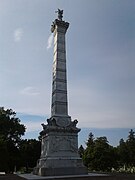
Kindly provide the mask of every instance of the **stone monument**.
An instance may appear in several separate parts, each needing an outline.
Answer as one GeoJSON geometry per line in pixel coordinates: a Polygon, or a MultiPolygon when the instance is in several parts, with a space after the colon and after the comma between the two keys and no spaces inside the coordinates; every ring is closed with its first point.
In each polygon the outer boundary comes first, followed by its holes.
{"type": "Polygon", "coordinates": [[[78,121],[76,120],[72,121],[70,116],[68,114],[68,109],[67,88],[66,65],[66,56],[65,35],[67,30],[69,26],[69,23],[62,20],[63,16],[63,10],[58,9],[57,14],[58,12],[58,20],[56,18],[51,27],[51,31],[54,35],[54,50],[53,71],[52,92],[52,96],[51,115],[50,119],[47,119],[47,124],[42,124],[43,130],[40,134],[42,138],[41,151],[41,156],[37,163],[37,165],[34,169],[34,174],[45,176],[68,175],[87,174],[87,170],[78,154],[78,133],[80,129],[76,127],[78,121]]]}

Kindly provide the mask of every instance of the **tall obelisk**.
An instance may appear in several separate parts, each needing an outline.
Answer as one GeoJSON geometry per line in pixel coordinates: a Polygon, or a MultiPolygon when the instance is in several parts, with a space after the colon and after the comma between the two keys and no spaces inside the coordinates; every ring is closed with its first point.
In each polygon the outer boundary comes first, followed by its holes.
{"type": "Polygon", "coordinates": [[[87,170],[84,166],[81,159],[78,154],[78,132],[81,130],[76,127],[78,120],[71,121],[71,117],[68,114],[68,109],[67,88],[66,65],[66,58],[65,35],[67,30],[69,26],[69,23],[62,20],[63,16],[63,10],[58,9],[58,19],[55,19],[51,27],[51,31],[54,35],[54,52],[53,71],[52,94],[51,117],[50,119],[47,119],[47,124],[42,124],[44,130],[40,134],[42,138],[41,152],[41,156],[37,163],[37,167],[34,168],[34,173],[42,176],[46,176],[65,175],[86,174],[87,170]]]}
{"type": "Polygon", "coordinates": [[[71,119],[68,115],[68,107],[67,90],[67,86],[66,67],[66,55],[65,36],[66,32],[69,26],[69,23],[64,21],[62,21],[62,13],[63,11],[58,9],[58,19],[55,19],[51,28],[51,31],[54,35],[54,53],[53,70],[53,74],[52,93],[52,100],[51,113],[51,117],[55,118],[57,121],[57,123],[64,124],[64,125],[69,124],[71,119]]]}

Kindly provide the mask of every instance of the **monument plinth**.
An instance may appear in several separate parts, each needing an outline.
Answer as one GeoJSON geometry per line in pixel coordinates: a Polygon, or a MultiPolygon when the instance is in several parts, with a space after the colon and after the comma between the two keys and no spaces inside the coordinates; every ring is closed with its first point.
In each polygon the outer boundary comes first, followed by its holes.
{"type": "Polygon", "coordinates": [[[66,64],[66,50],[65,35],[67,30],[69,26],[69,23],[62,20],[63,11],[58,9],[58,19],[55,19],[51,27],[51,31],[54,35],[54,52],[53,71],[52,94],[51,116],[50,119],[47,119],[47,124],[42,124],[44,130],[40,134],[42,138],[41,152],[41,156],[37,163],[37,167],[34,168],[34,174],[44,176],[67,175],[87,174],[87,169],[83,166],[82,160],[79,156],[78,151],[78,133],[80,129],[76,127],[78,121],[76,120],[72,121],[70,116],[68,114],[68,108],[67,87],[66,64]]]}

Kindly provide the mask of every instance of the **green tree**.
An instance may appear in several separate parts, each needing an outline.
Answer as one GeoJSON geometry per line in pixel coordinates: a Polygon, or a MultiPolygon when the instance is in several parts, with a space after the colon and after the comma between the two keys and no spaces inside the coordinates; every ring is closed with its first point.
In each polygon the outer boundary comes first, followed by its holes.
{"type": "Polygon", "coordinates": [[[92,169],[99,171],[109,171],[113,168],[111,167],[116,167],[116,162],[115,164],[116,159],[116,155],[114,150],[112,146],[110,146],[108,142],[106,137],[100,137],[95,140],[95,143],[93,151],[93,156],[94,156],[91,168],[92,169]],[[114,160],[115,157],[115,162],[114,160]]]}
{"type": "Polygon", "coordinates": [[[88,141],[86,143],[87,146],[84,152],[83,158],[84,164],[90,169],[88,170],[94,171],[92,170],[101,171],[109,171],[113,168],[111,167],[116,168],[117,166],[117,153],[116,148],[114,148],[111,146],[109,144],[106,137],[100,137],[96,139],[94,139],[94,137],[92,133],[90,133],[89,136],[88,141]]]}
{"type": "Polygon", "coordinates": [[[84,153],[84,147],[82,145],[78,148],[78,152],[81,158],[83,157],[84,153]]]}
{"type": "Polygon", "coordinates": [[[125,141],[122,139],[120,140],[119,145],[117,148],[119,159],[119,166],[121,167],[125,166],[126,167],[130,167],[135,166],[135,132],[131,129],[129,132],[129,134],[126,141],[125,141]]]}
{"type": "Polygon", "coordinates": [[[93,136],[92,132],[90,132],[88,138],[87,142],[86,143],[87,146],[90,147],[94,145],[94,134],[93,136]]]}
{"type": "Polygon", "coordinates": [[[127,144],[126,143],[123,139],[124,138],[120,139],[119,144],[118,148],[117,146],[118,158],[119,156],[118,160],[119,166],[123,166],[128,164],[130,160],[129,161],[129,156],[127,144]]]}
{"type": "Polygon", "coordinates": [[[86,141],[86,146],[87,146],[82,157],[83,161],[85,166],[90,167],[91,167],[92,164],[90,163],[92,163],[94,158],[93,154],[94,144],[94,136],[90,131],[88,138],[87,143],[86,141]]]}
{"type": "Polygon", "coordinates": [[[135,133],[132,128],[129,132],[128,139],[127,137],[126,143],[128,151],[129,162],[128,163],[129,166],[135,166],[135,133]]]}
{"type": "Polygon", "coordinates": [[[4,171],[7,172],[8,170],[8,153],[6,143],[4,140],[2,135],[0,135],[0,171],[4,171]]]}
{"type": "Polygon", "coordinates": [[[21,162],[21,166],[25,167],[26,169],[27,172],[29,168],[32,168],[36,166],[37,161],[40,157],[41,149],[41,142],[35,139],[28,139],[30,140],[24,139],[26,140],[22,140],[20,144],[20,152],[21,162]]]}
{"type": "MultiPolygon", "coordinates": [[[[6,154],[6,161],[5,160],[6,165],[4,165],[5,169],[5,171],[11,171],[13,172],[18,160],[19,150],[19,144],[21,140],[21,136],[24,135],[25,130],[25,126],[22,124],[20,124],[20,119],[16,117],[16,113],[11,109],[9,109],[5,110],[4,107],[1,107],[0,110],[0,135],[1,139],[0,142],[5,150],[6,154]]],[[[5,155],[2,153],[3,151],[1,147],[1,152],[0,161],[1,163],[2,157],[4,157],[5,155]]]]}

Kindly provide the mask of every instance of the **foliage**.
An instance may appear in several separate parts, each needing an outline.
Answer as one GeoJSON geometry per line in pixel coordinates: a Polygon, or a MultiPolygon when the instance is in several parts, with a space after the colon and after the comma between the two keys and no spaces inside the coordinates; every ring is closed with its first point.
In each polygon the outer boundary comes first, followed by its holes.
{"type": "Polygon", "coordinates": [[[41,144],[41,142],[37,140],[33,139],[28,139],[30,140],[24,139],[26,140],[21,139],[21,136],[24,135],[25,130],[25,126],[24,125],[20,123],[20,119],[16,117],[16,113],[11,109],[9,109],[5,110],[2,106],[0,109],[0,171],[11,172],[13,172],[16,167],[17,171],[20,167],[25,167],[26,171],[28,171],[28,168],[33,167],[36,165],[37,158],[38,160],[40,156],[41,144]]]}
{"type": "Polygon", "coordinates": [[[99,137],[95,139],[93,134],[91,132],[89,135],[88,139],[86,143],[86,149],[84,149],[83,155],[81,152],[81,155],[85,165],[87,166],[90,171],[112,171],[112,168],[114,172],[115,170],[119,172],[122,171],[124,171],[123,167],[125,168],[125,172],[129,172],[133,173],[134,172],[135,162],[135,132],[131,129],[128,136],[126,141],[125,141],[122,139],[120,140],[119,145],[120,146],[114,147],[110,145],[109,144],[106,137],[99,137]]]}
{"type": "Polygon", "coordinates": [[[84,153],[84,149],[82,145],[78,148],[78,152],[81,158],[82,158],[84,153]]]}
{"type": "Polygon", "coordinates": [[[21,140],[21,136],[24,135],[25,130],[25,126],[21,124],[20,123],[20,119],[18,118],[16,118],[16,113],[11,109],[9,109],[5,110],[2,106],[0,109],[0,145],[1,143],[0,150],[0,162],[4,162],[3,163],[0,167],[0,171],[1,170],[5,169],[6,172],[13,172],[14,170],[14,168],[18,160],[19,148],[19,143],[21,140]]]}
{"type": "Polygon", "coordinates": [[[117,148],[118,149],[119,159],[119,163],[121,166],[125,166],[124,165],[128,167],[128,166],[133,167],[131,166],[135,166],[135,132],[131,129],[129,132],[129,134],[127,140],[125,141],[122,139],[120,140],[119,145],[117,148]]]}
{"type": "Polygon", "coordinates": [[[25,130],[25,126],[24,125],[20,123],[20,119],[18,118],[16,118],[16,113],[11,109],[9,109],[5,110],[2,106],[0,109],[0,171],[11,172],[13,172],[16,167],[17,171],[19,169],[22,167],[25,167],[26,171],[28,171],[28,168],[33,167],[36,165],[37,158],[38,160],[40,156],[40,150],[41,142],[37,140],[33,139],[28,139],[30,140],[24,139],[26,140],[21,139],[21,136],[24,135],[25,130]]]}
{"type": "Polygon", "coordinates": [[[87,167],[91,167],[91,163],[93,162],[94,158],[93,154],[94,150],[94,143],[95,145],[94,139],[94,135],[91,133],[90,132],[88,139],[86,143],[87,146],[85,150],[82,158],[83,158],[84,163],[87,167]]]}
{"type": "Polygon", "coordinates": [[[118,154],[119,158],[118,162],[119,160],[119,166],[125,166],[123,165],[128,164],[129,161],[128,148],[126,143],[122,138],[119,143],[119,147],[118,145],[117,149],[118,154]]]}
{"type": "Polygon", "coordinates": [[[40,156],[41,150],[41,142],[35,139],[28,139],[30,140],[24,139],[26,140],[22,140],[20,144],[20,150],[21,158],[20,162],[21,160],[21,164],[24,168],[25,166],[26,172],[28,172],[28,169],[33,167],[36,166],[36,163],[40,156]]]}
{"type": "Polygon", "coordinates": [[[128,156],[129,160],[128,165],[131,166],[135,166],[135,132],[131,129],[129,133],[128,139],[126,141],[128,152],[128,156]]]}
{"type": "Polygon", "coordinates": [[[2,135],[0,135],[0,171],[4,171],[7,172],[8,170],[8,153],[6,143],[4,140],[2,135]]]}
{"type": "Polygon", "coordinates": [[[18,118],[16,118],[16,113],[11,109],[9,109],[5,110],[2,106],[0,109],[0,135],[4,138],[2,139],[8,142],[12,142],[12,143],[17,146],[19,141],[21,140],[21,136],[24,135],[25,130],[25,126],[21,124],[20,123],[20,119],[18,118]]]}
{"type": "Polygon", "coordinates": [[[103,171],[109,171],[113,166],[117,166],[116,165],[114,161],[115,152],[112,146],[109,145],[106,137],[100,137],[94,140],[94,137],[92,133],[90,133],[89,136],[89,138],[86,144],[87,144],[87,146],[84,152],[83,159],[85,164],[90,170],[103,171]]]}

